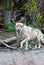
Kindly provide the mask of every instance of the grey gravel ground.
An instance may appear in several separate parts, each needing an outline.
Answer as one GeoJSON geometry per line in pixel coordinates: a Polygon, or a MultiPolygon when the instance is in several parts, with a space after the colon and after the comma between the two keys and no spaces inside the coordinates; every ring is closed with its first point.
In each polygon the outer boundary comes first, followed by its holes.
{"type": "Polygon", "coordinates": [[[14,51],[8,50],[3,50],[5,49],[1,50],[0,51],[0,65],[44,65],[44,49],[42,48],[43,49],[31,50],[12,50],[14,51]]]}

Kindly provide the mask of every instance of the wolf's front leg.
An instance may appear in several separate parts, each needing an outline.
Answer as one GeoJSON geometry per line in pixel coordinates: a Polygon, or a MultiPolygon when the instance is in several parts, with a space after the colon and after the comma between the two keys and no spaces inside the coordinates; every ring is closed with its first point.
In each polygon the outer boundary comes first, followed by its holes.
{"type": "Polygon", "coordinates": [[[20,45],[21,50],[23,48],[23,44],[26,43],[27,38],[24,39],[24,40],[20,42],[21,46],[20,45]]]}
{"type": "Polygon", "coordinates": [[[24,49],[27,49],[28,45],[28,41],[27,43],[28,38],[25,38],[22,42],[21,40],[21,44],[20,48],[22,49],[23,48],[23,44],[26,43],[26,48],[24,49]]]}
{"type": "Polygon", "coordinates": [[[28,47],[28,42],[26,42],[26,46],[25,48],[27,51],[28,47]]]}
{"type": "Polygon", "coordinates": [[[18,40],[18,31],[16,31],[16,34],[18,40]]]}

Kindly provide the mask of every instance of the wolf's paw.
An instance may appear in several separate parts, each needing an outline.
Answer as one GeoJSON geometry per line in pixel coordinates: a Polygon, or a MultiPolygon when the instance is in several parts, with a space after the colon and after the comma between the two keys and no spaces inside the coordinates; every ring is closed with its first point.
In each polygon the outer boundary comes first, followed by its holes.
{"type": "Polygon", "coordinates": [[[27,46],[25,49],[26,50],[28,50],[27,46]]]}

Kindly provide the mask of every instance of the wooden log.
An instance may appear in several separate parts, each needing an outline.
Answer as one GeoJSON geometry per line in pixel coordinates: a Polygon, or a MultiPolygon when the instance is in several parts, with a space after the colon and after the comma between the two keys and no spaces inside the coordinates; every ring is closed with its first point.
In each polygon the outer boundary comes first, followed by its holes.
{"type": "Polygon", "coordinates": [[[9,43],[18,39],[15,37],[11,37],[13,38],[9,38],[3,41],[6,43],[9,43]]]}
{"type": "Polygon", "coordinates": [[[18,49],[15,47],[13,47],[5,43],[3,39],[2,41],[0,38],[0,46],[2,44],[6,46],[7,48],[14,49],[18,49]]]}

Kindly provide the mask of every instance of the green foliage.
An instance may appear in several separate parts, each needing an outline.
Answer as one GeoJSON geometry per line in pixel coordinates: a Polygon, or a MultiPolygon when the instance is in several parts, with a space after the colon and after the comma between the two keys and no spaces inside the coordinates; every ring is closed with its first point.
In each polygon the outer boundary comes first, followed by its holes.
{"type": "Polygon", "coordinates": [[[36,1],[37,0],[27,0],[27,1],[22,8],[25,8],[26,12],[27,10],[26,14],[29,15],[30,15],[37,10],[36,1]]]}
{"type": "Polygon", "coordinates": [[[29,23],[28,24],[29,27],[34,27],[34,26],[33,22],[29,23]]]}
{"type": "Polygon", "coordinates": [[[6,32],[5,31],[1,31],[0,29],[0,34],[1,36],[5,36],[6,34],[6,32]]]}
{"type": "MultiPolygon", "coordinates": [[[[41,26],[42,22],[44,19],[43,20],[43,15],[41,15],[41,12],[40,14],[39,9],[42,3],[44,0],[36,1],[38,0],[27,0],[27,2],[23,5],[22,10],[24,8],[26,11],[26,15],[29,15],[31,18],[31,15],[33,15],[33,16],[32,19],[34,20],[32,20],[34,24],[35,27],[39,28],[41,26]],[[37,2],[41,2],[38,4],[37,6],[37,2]],[[34,14],[36,15],[34,15],[32,14],[34,14]],[[40,6],[39,5],[40,3],[40,6]],[[37,9],[37,7],[38,7],[38,8],[37,9]]],[[[27,24],[32,27],[34,26],[32,24],[27,24]]]]}
{"type": "Polygon", "coordinates": [[[7,29],[11,31],[16,30],[14,25],[11,23],[7,23],[6,26],[7,29]]]}
{"type": "Polygon", "coordinates": [[[35,45],[31,43],[28,44],[28,49],[30,50],[35,49],[35,45]]]}
{"type": "Polygon", "coordinates": [[[43,21],[43,16],[39,11],[37,15],[36,13],[36,19],[34,23],[35,25],[35,27],[40,28],[43,21]]]}

